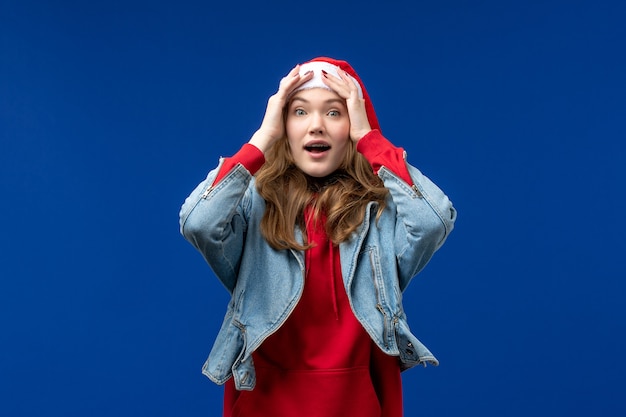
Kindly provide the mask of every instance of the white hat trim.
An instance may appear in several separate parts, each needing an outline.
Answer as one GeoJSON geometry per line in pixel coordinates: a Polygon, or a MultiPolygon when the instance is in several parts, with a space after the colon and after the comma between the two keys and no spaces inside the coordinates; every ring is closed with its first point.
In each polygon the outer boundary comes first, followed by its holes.
{"type": "MultiPolygon", "coordinates": [[[[339,78],[339,67],[336,66],[327,62],[319,61],[304,63],[300,66],[299,73],[301,76],[309,71],[313,71],[313,78],[300,86],[292,92],[292,94],[301,90],[315,88],[323,88],[328,90],[332,90],[324,83],[323,79],[322,70],[339,78]]],[[[350,79],[354,82],[358,90],[359,98],[363,99],[363,91],[358,81],[349,74],[346,73],[350,79]]]]}

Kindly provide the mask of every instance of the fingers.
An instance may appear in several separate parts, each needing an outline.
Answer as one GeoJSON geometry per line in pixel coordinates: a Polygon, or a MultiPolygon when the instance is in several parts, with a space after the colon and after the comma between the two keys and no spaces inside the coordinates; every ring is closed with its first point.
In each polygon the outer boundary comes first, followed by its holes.
{"type": "Polygon", "coordinates": [[[284,88],[297,80],[299,76],[299,71],[300,65],[296,65],[286,76],[282,78],[279,84],[279,90],[284,88]]]}
{"type": "Polygon", "coordinates": [[[290,94],[301,85],[309,80],[314,76],[311,71],[301,75],[299,74],[300,66],[296,65],[280,82],[278,91],[268,99],[266,110],[263,120],[259,129],[253,136],[250,143],[254,144],[258,148],[264,151],[273,143],[284,136],[284,129],[283,110],[290,94]]]}
{"type": "Polygon", "coordinates": [[[282,97],[286,97],[290,94],[296,89],[300,86],[313,78],[313,72],[309,71],[304,74],[300,75],[299,71],[300,69],[300,65],[297,65],[282,79],[279,85],[279,89],[277,93],[282,97]]]}
{"type": "Polygon", "coordinates": [[[296,65],[283,79],[281,79],[278,90],[274,95],[269,98],[265,119],[274,124],[282,124],[282,113],[285,105],[290,94],[301,85],[311,79],[314,74],[310,71],[302,75],[299,74],[300,65],[296,65]]]}
{"type": "Polygon", "coordinates": [[[323,78],[322,79],[325,84],[334,91],[341,97],[347,100],[350,99],[359,99],[358,89],[356,85],[354,80],[350,77],[348,73],[340,69],[338,71],[339,78],[335,76],[324,71],[322,71],[323,78]]]}
{"type": "Polygon", "coordinates": [[[323,72],[323,82],[337,94],[342,98],[346,100],[347,107],[350,119],[350,136],[353,141],[357,142],[366,134],[372,130],[368,120],[365,108],[365,100],[359,97],[359,90],[355,80],[346,72],[342,70],[338,70],[339,77],[323,72]]]}

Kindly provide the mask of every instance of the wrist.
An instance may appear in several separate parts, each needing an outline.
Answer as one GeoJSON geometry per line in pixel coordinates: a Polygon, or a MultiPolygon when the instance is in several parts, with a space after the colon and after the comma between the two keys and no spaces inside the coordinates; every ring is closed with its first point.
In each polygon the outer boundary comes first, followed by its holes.
{"type": "Polygon", "coordinates": [[[352,133],[351,136],[352,140],[356,143],[373,130],[371,129],[366,129],[368,130],[363,130],[352,133]]]}
{"type": "Polygon", "coordinates": [[[257,130],[248,142],[250,144],[254,146],[264,153],[266,152],[274,141],[274,139],[269,135],[265,133],[261,130],[257,130]]]}

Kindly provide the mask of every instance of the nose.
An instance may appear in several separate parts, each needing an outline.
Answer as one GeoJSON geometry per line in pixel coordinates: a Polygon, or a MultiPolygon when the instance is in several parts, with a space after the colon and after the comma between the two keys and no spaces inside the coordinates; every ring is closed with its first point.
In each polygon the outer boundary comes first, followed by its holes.
{"type": "Polygon", "coordinates": [[[322,114],[318,112],[313,112],[310,117],[310,121],[309,130],[310,134],[320,134],[324,133],[325,129],[323,116],[322,114]]]}

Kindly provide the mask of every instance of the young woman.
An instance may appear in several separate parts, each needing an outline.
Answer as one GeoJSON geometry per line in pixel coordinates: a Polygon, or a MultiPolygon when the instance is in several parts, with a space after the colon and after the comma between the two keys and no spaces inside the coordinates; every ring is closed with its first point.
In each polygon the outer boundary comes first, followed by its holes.
{"type": "Polygon", "coordinates": [[[223,160],[187,198],[180,212],[181,233],[198,249],[232,296],[220,331],[202,372],[217,384],[225,384],[224,409],[225,417],[335,417],[339,416],[402,417],[401,371],[419,364],[438,364],[437,360],[410,331],[402,304],[402,291],[442,244],[452,229],[457,214],[445,194],[418,170],[406,163],[404,152],[383,137],[370,99],[358,75],[347,62],[326,58],[317,58],[292,69],[269,100],[261,126],[235,156],[223,160]]]}

